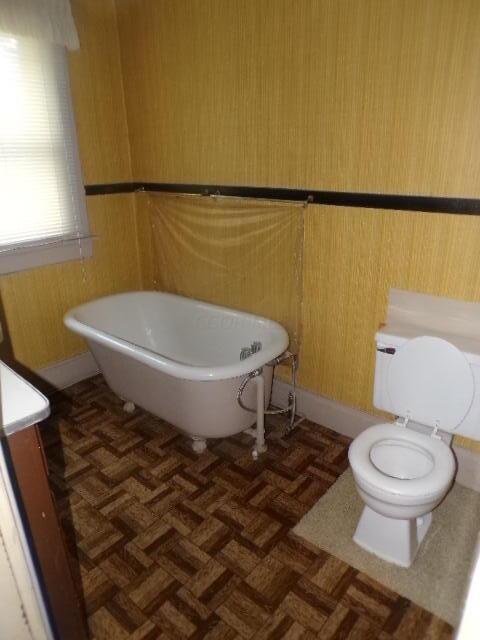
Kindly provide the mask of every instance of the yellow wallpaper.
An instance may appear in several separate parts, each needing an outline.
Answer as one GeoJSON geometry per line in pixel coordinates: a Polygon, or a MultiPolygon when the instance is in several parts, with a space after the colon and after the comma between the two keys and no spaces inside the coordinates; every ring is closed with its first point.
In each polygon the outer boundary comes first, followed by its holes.
{"type": "MultiPolygon", "coordinates": [[[[116,4],[133,174],[138,180],[284,186],[359,191],[480,196],[480,73],[480,3],[472,0],[219,0],[118,0],[116,4]]],[[[472,217],[310,206],[306,215],[304,278],[304,339],[299,377],[302,386],[371,412],[374,355],[373,336],[385,313],[388,289],[394,286],[470,300],[480,300],[480,218],[472,217]]],[[[154,260],[144,196],[137,196],[140,255],[144,285],[152,286],[154,260]]]]}
{"type": "Polygon", "coordinates": [[[137,238],[139,250],[139,262],[142,284],[142,288],[146,290],[152,290],[156,288],[155,273],[156,273],[154,243],[154,237],[152,232],[151,209],[151,205],[149,201],[149,194],[145,193],[137,193],[135,196],[136,220],[137,228],[137,238]]]}
{"type": "Polygon", "coordinates": [[[72,9],[80,40],[80,50],[69,52],[70,81],[83,175],[85,183],[119,182],[131,180],[130,154],[120,61],[120,56],[115,8],[113,0],[72,0],[72,9]]]}
{"type": "MultiPolygon", "coordinates": [[[[394,287],[480,302],[480,218],[476,216],[461,216],[348,208],[310,206],[306,216],[304,268],[304,297],[303,338],[299,383],[315,391],[372,412],[372,399],[375,350],[373,338],[380,322],[384,321],[389,288],[394,287]]],[[[468,443],[480,452],[480,444],[468,443]]],[[[466,440],[456,439],[465,445],[466,440]]]]}
{"type": "Polygon", "coordinates": [[[319,392],[332,396],[341,395],[345,402],[370,411],[373,383],[374,349],[373,336],[380,323],[384,320],[389,288],[394,287],[480,302],[480,218],[476,216],[460,216],[349,208],[310,206],[306,218],[306,240],[304,264],[304,337],[302,365],[300,375],[301,383],[319,392]]]}
{"type": "Polygon", "coordinates": [[[0,293],[16,359],[27,367],[36,368],[85,351],[86,347],[82,340],[63,326],[63,315],[69,308],[96,297],[122,291],[141,288],[136,243],[131,240],[135,230],[134,194],[94,196],[87,200],[91,232],[97,237],[94,241],[94,256],[82,262],[78,260],[47,266],[0,277],[0,293]]]}
{"type": "Polygon", "coordinates": [[[472,0],[187,0],[118,0],[117,9],[134,177],[154,181],[252,184],[363,191],[437,194],[480,195],[480,119],[477,112],[480,101],[480,2],[472,0]]]}
{"type": "MultiPolygon", "coordinates": [[[[113,196],[97,196],[86,199],[92,234],[96,235],[93,257],[85,261],[84,268],[78,260],[44,267],[0,277],[0,290],[4,321],[11,340],[15,358],[27,367],[36,368],[86,350],[85,343],[63,327],[62,317],[68,308],[94,297],[141,286],[137,247],[134,196],[126,194],[113,196]]],[[[69,54],[71,84],[83,174],[86,183],[131,180],[131,174],[127,127],[123,96],[118,37],[113,0],[73,0],[72,7],[80,38],[81,50],[69,54]]]]}

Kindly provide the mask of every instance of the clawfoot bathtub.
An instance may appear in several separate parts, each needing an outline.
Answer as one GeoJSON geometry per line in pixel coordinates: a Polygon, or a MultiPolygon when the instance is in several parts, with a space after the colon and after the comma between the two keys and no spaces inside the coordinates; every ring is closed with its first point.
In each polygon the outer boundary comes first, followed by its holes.
{"type": "MultiPolygon", "coordinates": [[[[207,438],[222,438],[244,431],[255,423],[256,415],[241,408],[237,401],[237,392],[244,378],[263,367],[264,403],[268,406],[271,390],[273,367],[265,365],[283,353],[288,345],[288,334],[278,323],[261,317],[167,293],[155,292],[131,292],[101,298],[72,309],[64,318],[66,326],[85,338],[110,388],[126,402],[126,410],[134,408],[132,402],[172,424],[191,438],[194,450],[201,453],[205,448],[207,438]]],[[[243,400],[247,406],[257,407],[257,385],[253,377],[244,387],[243,400]]]]}

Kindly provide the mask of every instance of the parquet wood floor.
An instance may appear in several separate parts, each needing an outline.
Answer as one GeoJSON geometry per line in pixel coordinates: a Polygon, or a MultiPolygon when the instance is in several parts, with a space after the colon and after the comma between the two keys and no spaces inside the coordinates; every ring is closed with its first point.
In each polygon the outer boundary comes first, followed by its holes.
{"type": "Polygon", "coordinates": [[[167,424],[139,409],[132,415],[124,414],[121,403],[107,388],[101,375],[76,385],[53,398],[53,412],[42,431],[54,491],[72,558],[72,566],[85,606],[92,638],[122,640],[284,640],[371,640],[451,639],[451,626],[334,557],[295,537],[290,530],[347,467],[348,439],[307,421],[285,438],[278,423],[270,428],[267,453],[257,461],[251,460],[251,438],[245,435],[209,442],[208,452],[198,456],[191,451],[188,440],[167,424]]]}

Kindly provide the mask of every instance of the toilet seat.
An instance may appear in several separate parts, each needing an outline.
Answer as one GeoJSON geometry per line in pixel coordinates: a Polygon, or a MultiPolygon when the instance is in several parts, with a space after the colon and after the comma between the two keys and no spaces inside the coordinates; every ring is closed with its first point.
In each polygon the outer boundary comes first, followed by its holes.
{"type": "Polygon", "coordinates": [[[440,494],[446,490],[452,481],[455,470],[455,461],[451,450],[442,440],[418,433],[411,429],[390,423],[383,423],[369,428],[360,434],[351,444],[349,450],[349,461],[357,481],[361,484],[377,498],[400,504],[404,503],[413,504],[424,501],[440,494]],[[426,456],[431,456],[432,466],[430,471],[421,477],[410,479],[402,479],[388,475],[377,468],[371,460],[371,449],[383,441],[390,441],[400,448],[408,450],[411,445],[417,451],[423,451],[426,456]]]}
{"type": "Polygon", "coordinates": [[[475,388],[472,369],[464,354],[455,346],[443,339],[431,336],[420,336],[409,341],[395,352],[388,368],[387,388],[393,414],[448,432],[453,432],[469,412],[473,401],[475,388]]]}

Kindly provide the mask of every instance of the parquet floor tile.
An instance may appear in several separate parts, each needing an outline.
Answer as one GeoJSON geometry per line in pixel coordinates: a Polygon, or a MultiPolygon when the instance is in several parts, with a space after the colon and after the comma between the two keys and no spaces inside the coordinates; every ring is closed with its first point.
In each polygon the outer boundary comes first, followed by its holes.
{"type": "Polygon", "coordinates": [[[101,375],[74,386],[53,398],[53,413],[42,429],[51,482],[72,560],[72,569],[85,607],[91,636],[96,640],[343,640],[448,640],[454,633],[449,625],[336,558],[295,536],[290,530],[346,469],[348,439],[307,420],[285,437],[278,420],[269,426],[268,451],[256,462],[251,457],[251,438],[243,434],[224,440],[210,441],[208,451],[199,456],[191,451],[188,440],[169,425],[139,409],[131,415],[123,413],[121,401],[110,392],[101,375]]]}

